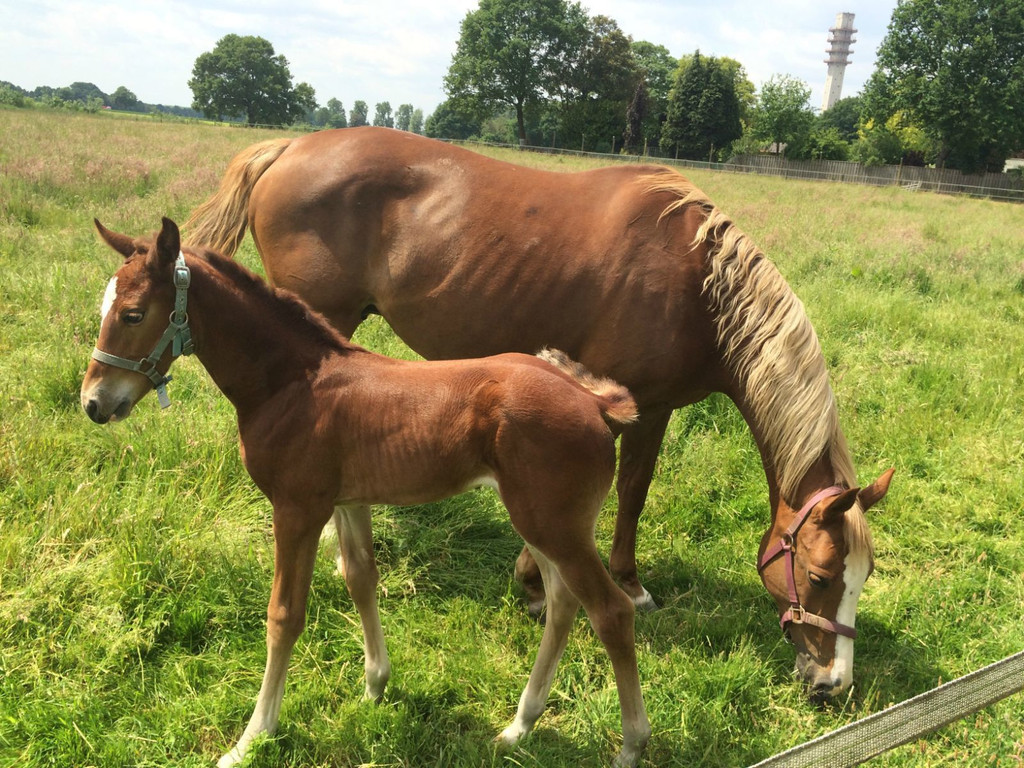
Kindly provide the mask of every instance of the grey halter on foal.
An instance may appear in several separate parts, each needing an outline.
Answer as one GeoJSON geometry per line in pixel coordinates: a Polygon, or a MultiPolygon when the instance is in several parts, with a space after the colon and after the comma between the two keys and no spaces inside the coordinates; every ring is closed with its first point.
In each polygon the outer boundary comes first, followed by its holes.
{"type": "Polygon", "coordinates": [[[165,387],[173,377],[160,373],[156,368],[168,345],[172,345],[172,357],[192,355],[193,345],[191,330],[188,325],[187,304],[187,291],[191,281],[191,275],[184,258],[184,254],[179,252],[174,268],[174,285],[176,289],[175,306],[169,317],[168,326],[150,354],[144,359],[137,361],[112,355],[94,347],[92,358],[102,363],[140,373],[148,377],[156,390],[161,407],[166,408],[171,404],[165,387]]]}

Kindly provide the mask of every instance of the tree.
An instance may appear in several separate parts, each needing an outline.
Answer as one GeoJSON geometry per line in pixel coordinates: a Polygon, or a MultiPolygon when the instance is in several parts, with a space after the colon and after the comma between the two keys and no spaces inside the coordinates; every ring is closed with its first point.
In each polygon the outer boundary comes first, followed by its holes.
{"type": "Polygon", "coordinates": [[[411,116],[409,130],[414,133],[422,134],[424,130],[424,117],[422,109],[416,107],[413,111],[411,116]]]}
{"type": "Polygon", "coordinates": [[[698,52],[681,60],[669,99],[667,119],[662,129],[661,148],[665,151],[675,151],[681,157],[707,160],[717,149],[722,150],[742,135],[739,101],[735,91],[735,75],[731,68],[723,65],[721,61],[713,57],[704,57],[698,52]]]}
{"type": "Polygon", "coordinates": [[[327,101],[326,105],[316,111],[315,122],[318,125],[322,125],[331,128],[340,128],[348,126],[345,110],[341,101],[333,97],[327,101]]]}
{"type": "Polygon", "coordinates": [[[622,133],[624,115],[634,93],[636,81],[639,77],[629,38],[622,32],[615,21],[606,16],[598,15],[575,27],[575,35],[580,37],[580,42],[572,45],[573,55],[566,58],[561,82],[557,84],[556,94],[560,100],[559,134],[567,139],[579,137],[585,146],[611,150],[615,142],[622,133]]]}
{"type": "Polygon", "coordinates": [[[780,154],[794,153],[799,155],[805,148],[814,124],[815,116],[809,105],[810,89],[801,81],[789,75],[773,75],[762,89],[755,112],[752,129],[755,138],[770,142],[780,154]]]}
{"type": "Polygon", "coordinates": [[[861,120],[861,115],[863,108],[863,99],[860,95],[840,99],[834,103],[832,107],[819,116],[818,124],[821,129],[835,128],[845,141],[853,141],[857,139],[861,120]]]}
{"type": "Polygon", "coordinates": [[[109,97],[110,106],[114,109],[128,111],[137,111],[142,109],[144,105],[140,101],[133,92],[124,86],[120,86],[109,97]]]}
{"type": "Polygon", "coordinates": [[[639,154],[645,146],[645,136],[644,125],[649,114],[651,101],[645,80],[641,78],[637,84],[632,98],[627,108],[626,115],[626,128],[623,134],[623,151],[630,154],[639,154]]]}
{"type": "Polygon", "coordinates": [[[447,98],[458,102],[460,111],[472,113],[479,121],[510,107],[515,113],[520,141],[526,141],[526,111],[537,106],[556,89],[573,44],[579,40],[579,28],[586,17],[579,5],[562,0],[480,0],[479,9],[467,13],[461,24],[457,48],[444,83],[447,98]]]}
{"type": "Polygon", "coordinates": [[[283,55],[276,55],[270,42],[260,37],[229,34],[221,39],[212,51],[201,54],[195,61],[191,78],[188,84],[194,95],[192,107],[203,112],[207,118],[244,117],[249,124],[290,124],[316,107],[315,92],[306,82],[293,87],[287,61],[283,55]]]}
{"type": "Polygon", "coordinates": [[[395,114],[395,127],[400,130],[409,131],[411,127],[413,108],[411,104],[400,104],[395,114]]]}
{"type": "Polygon", "coordinates": [[[366,102],[361,100],[356,100],[350,113],[349,124],[352,127],[364,126],[368,125],[368,107],[366,102]]]}
{"type": "Polygon", "coordinates": [[[394,126],[394,120],[392,114],[392,109],[390,103],[386,101],[375,104],[375,114],[372,125],[377,126],[393,128],[394,126]]]}
{"type": "Polygon", "coordinates": [[[876,122],[884,122],[900,111],[929,134],[938,148],[937,164],[971,172],[988,169],[1001,170],[1009,153],[1024,146],[1024,1],[1012,0],[900,0],[893,13],[887,34],[878,50],[875,70],[865,89],[866,110],[876,122]]]}
{"type": "Polygon", "coordinates": [[[447,100],[439,105],[431,115],[427,117],[424,126],[425,135],[432,138],[449,139],[465,139],[472,136],[480,130],[481,121],[461,108],[459,103],[451,100],[447,100]]]}
{"type": "Polygon", "coordinates": [[[640,152],[645,143],[656,148],[659,144],[662,126],[667,118],[668,103],[674,75],[679,63],[665,47],[645,41],[633,41],[631,46],[637,78],[631,102],[627,107],[627,131],[624,135],[627,151],[640,152]],[[639,119],[639,126],[633,125],[639,119]]]}

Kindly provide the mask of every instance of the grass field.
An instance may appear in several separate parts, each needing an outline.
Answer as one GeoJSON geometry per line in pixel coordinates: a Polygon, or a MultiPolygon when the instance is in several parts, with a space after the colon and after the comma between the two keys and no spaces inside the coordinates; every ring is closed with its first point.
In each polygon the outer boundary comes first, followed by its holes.
{"type": "MultiPolygon", "coordinates": [[[[654,731],[644,765],[742,767],[1022,649],[1024,640],[1024,207],[902,191],[696,172],[690,176],[766,250],[803,300],[821,339],[860,478],[867,483],[890,465],[898,469],[889,496],[871,515],[877,565],[860,604],[854,691],[827,710],[808,704],[790,676],[793,660],[754,568],[758,540],[768,522],[767,492],[755,445],[731,403],[715,396],[674,416],[640,530],[641,577],[664,608],[636,618],[641,676],[654,731]]],[[[252,485],[238,458],[233,411],[193,358],[177,362],[167,412],[149,397],[125,423],[98,428],[78,406],[79,387],[98,329],[100,296],[119,259],[94,235],[93,216],[117,231],[139,234],[156,229],[163,214],[181,221],[215,186],[234,151],[275,134],[234,128],[31,111],[0,111],[0,766],[209,766],[239,736],[252,709],[264,665],[264,621],[272,564],[269,505],[252,485]]],[[[395,670],[383,704],[363,703],[361,639],[354,609],[329,557],[317,563],[306,631],[296,647],[278,734],[255,750],[252,766],[585,766],[606,764],[619,746],[618,708],[607,657],[582,618],[574,631],[539,729],[514,752],[496,750],[490,740],[512,718],[542,630],[524,611],[510,573],[520,544],[493,492],[482,491],[425,507],[376,511],[375,536],[381,570],[381,611],[395,670]]],[[[872,762],[879,766],[1024,766],[1024,701],[1020,695],[872,762]]],[[[356,340],[389,354],[410,354],[380,322],[360,327],[356,340]]],[[[490,150],[510,160],[569,170],[594,162],[490,150]]],[[[611,499],[599,525],[600,548],[607,552],[613,519],[611,499]]],[[[239,259],[259,266],[248,238],[239,259]]]]}

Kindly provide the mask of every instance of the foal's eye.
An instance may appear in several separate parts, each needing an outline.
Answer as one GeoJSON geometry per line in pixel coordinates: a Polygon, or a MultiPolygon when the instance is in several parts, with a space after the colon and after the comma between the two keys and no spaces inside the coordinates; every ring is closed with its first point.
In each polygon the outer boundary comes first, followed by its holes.
{"type": "Polygon", "coordinates": [[[123,322],[128,325],[137,325],[141,323],[144,317],[144,312],[137,310],[128,310],[121,314],[123,322]]]}
{"type": "Polygon", "coordinates": [[[830,583],[829,579],[821,576],[812,572],[808,572],[809,580],[813,586],[822,589],[826,589],[830,583]]]}

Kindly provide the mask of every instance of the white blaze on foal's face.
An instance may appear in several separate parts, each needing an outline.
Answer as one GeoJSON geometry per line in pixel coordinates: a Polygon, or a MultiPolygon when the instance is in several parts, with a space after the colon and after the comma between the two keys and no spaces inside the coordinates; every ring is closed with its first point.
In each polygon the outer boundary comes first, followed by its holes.
{"type": "Polygon", "coordinates": [[[110,279],[103,295],[100,312],[101,312],[101,321],[105,320],[116,298],[117,292],[117,277],[115,276],[110,279]]]}

